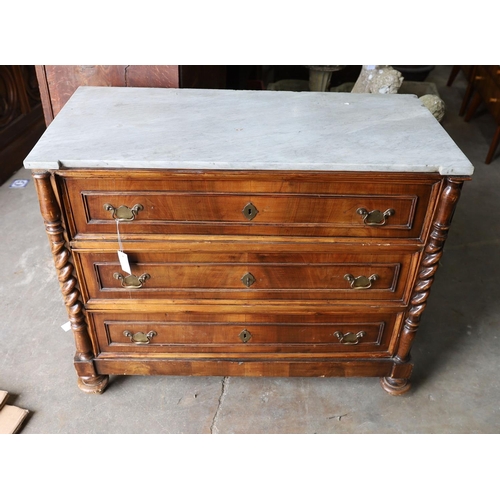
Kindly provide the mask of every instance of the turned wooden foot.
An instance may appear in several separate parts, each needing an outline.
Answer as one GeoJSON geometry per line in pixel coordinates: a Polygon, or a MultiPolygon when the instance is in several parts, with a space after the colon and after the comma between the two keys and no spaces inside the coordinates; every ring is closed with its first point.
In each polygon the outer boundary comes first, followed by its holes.
{"type": "Polygon", "coordinates": [[[405,393],[410,389],[411,385],[408,379],[399,379],[388,377],[382,377],[380,381],[382,388],[387,392],[392,395],[401,395],[405,393]]]}
{"type": "Polygon", "coordinates": [[[94,377],[78,377],[78,386],[82,391],[86,393],[101,394],[106,388],[109,382],[109,375],[101,375],[94,377]]]}

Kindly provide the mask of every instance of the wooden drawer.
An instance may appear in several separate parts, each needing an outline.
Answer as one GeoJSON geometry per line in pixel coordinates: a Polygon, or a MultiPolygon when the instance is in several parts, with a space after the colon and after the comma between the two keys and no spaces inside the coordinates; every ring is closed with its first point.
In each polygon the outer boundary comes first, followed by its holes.
{"type": "Polygon", "coordinates": [[[70,177],[64,178],[64,189],[71,207],[70,228],[73,238],[104,234],[116,238],[117,230],[115,216],[134,219],[120,222],[119,230],[123,239],[137,235],[215,234],[219,235],[338,236],[374,238],[392,237],[414,239],[420,238],[426,222],[426,214],[433,190],[438,188],[437,176],[429,175],[417,179],[396,175],[382,182],[377,176],[319,174],[315,177],[286,174],[219,174],[201,173],[196,175],[166,174],[157,179],[144,179],[144,175],[125,179],[109,179],[95,174],[90,178],[70,177]],[[368,225],[374,215],[384,214],[379,222],[384,225],[368,225]],[[123,215],[113,210],[125,207],[123,215]],[[365,220],[365,214],[374,213],[365,220]]]}
{"type": "Polygon", "coordinates": [[[232,353],[242,355],[249,355],[261,353],[304,354],[331,354],[344,357],[356,357],[370,353],[381,356],[390,355],[402,322],[402,313],[380,312],[360,315],[348,314],[312,314],[304,315],[244,313],[240,314],[166,313],[136,313],[99,312],[88,315],[95,335],[96,351],[103,353],[111,352],[137,354],[168,353],[172,354],[215,353],[232,353]]]}
{"type": "Polygon", "coordinates": [[[416,265],[419,253],[390,253],[384,252],[362,253],[298,253],[225,253],[223,249],[214,249],[212,253],[171,253],[151,251],[128,252],[132,273],[137,279],[129,278],[120,268],[117,253],[75,252],[76,258],[82,265],[85,286],[82,291],[86,300],[95,299],[226,299],[249,300],[265,299],[282,300],[311,300],[320,299],[354,301],[379,300],[402,301],[407,295],[412,282],[407,278],[416,265]]]}

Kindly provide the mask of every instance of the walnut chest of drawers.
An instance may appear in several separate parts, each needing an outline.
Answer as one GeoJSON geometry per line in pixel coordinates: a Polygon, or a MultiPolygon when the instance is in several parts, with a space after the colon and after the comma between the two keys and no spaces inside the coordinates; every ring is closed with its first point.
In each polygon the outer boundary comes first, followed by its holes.
{"type": "Polygon", "coordinates": [[[291,92],[83,87],[77,90],[24,162],[26,168],[32,169],[54,261],[76,343],[75,366],[81,390],[102,393],[110,375],[324,376],[378,376],[386,392],[399,395],[410,389],[410,349],[428,297],[463,182],[471,176],[473,167],[416,96],[291,92]],[[130,267],[120,263],[118,251],[123,252],[130,267]]]}

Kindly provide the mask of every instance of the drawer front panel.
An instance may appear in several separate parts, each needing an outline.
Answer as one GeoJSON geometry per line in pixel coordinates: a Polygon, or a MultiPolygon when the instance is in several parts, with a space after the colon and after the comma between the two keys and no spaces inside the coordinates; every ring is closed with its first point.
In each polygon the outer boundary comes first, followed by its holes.
{"type": "Polygon", "coordinates": [[[300,299],[321,299],[354,301],[377,300],[402,301],[412,264],[418,254],[363,254],[332,254],[328,253],[296,254],[223,254],[179,254],[144,252],[128,254],[132,273],[139,281],[127,278],[127,274],[122,271],[116,253],[82,253],[76,255],[81,261],[85,276],[87,299],[175,299],[272,299],[277,300],[300,299]]]}
{"type": "Polygon", "coordinates": [[[119,229],[122,236],[137,234],[198,234],[243,235],[382,237],[420,238],[434,182],[430,180],[419,184],[363,182],[351,183],[331,180],[322,184],[287,182],[285,174],[280,182],[235,182],[226,185],[222,182],[179,182],[134,180],[127,182],[115,180],[106,183],[97,179],[66,179],[65,184],[71,204],[75,235],[96,234],[116,235],[117,230],[115,218],[122,218],[119,229]],[[117,210],[124,206],[121,215],[117,210]]]}
{"type": "Polygon", "coordinates": [[[359,315],[347,314],[290,315],[268,314],[178,314],[106,313],[90,314],[91,325],[96,334],[97,350],[101,352],[132,353],[238,353],[242,354],[265,353],[335,353],[340,356],[373,353],[389,355],[401,323],[401,314],[380,313],[359,315]]]}

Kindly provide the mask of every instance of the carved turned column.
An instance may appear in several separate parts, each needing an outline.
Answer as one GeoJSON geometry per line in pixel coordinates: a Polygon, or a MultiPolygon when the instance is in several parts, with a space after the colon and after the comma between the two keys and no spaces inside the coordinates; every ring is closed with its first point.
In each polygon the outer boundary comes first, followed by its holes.
{"type": "Polygon", "coordinates": [[[78,376],[78,385],[84,392],[101,393],[106,387],[109,377],[97,374],[93,362],[94,357],[91,340],[88,333],[83,304],[80,301],[80,293],[77,287],[77,281],[74,275],[74,267],[70,260],[71,255],[66,245],[63,227],[61,221],[61,211],[51,184],[51,174],[46,171],[34,171],[33,176],[38,195],[41,212],[43,218],[60,284],[71,326],[74,333],[76,348],[76,352],[74,360],[75,366],[78,376]]]}
{"type": "Polygon", "coordinates": [[[410,350],[420,322],[421,316],[426,306],[430,291],[443,251],[443,247],[446,240],[456,205],[460,196],[463,183],[466,178],[460,177],[445,177],[444,185],[428,241],[424,253],[410,301],[410,308],[407,314],[400,340],[393,370],[392,377],[385,377],[381,379],[381,384],[386,391],[395,395],[402,394],[409,390],[411,384],[408,380],[412,367],[410,360],[410,350]]]}

